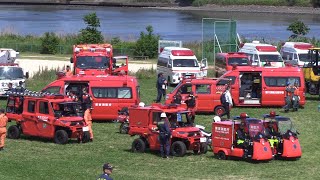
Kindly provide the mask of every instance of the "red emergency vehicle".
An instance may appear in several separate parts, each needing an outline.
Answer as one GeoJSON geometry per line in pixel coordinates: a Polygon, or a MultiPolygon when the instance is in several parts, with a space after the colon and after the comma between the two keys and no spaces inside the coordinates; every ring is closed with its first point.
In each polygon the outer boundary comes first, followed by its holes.
{"type": "Polygon", "coordinates": [[[222,77],[226,78],[231,80],[231,94],[233,99],[234,105],[239,106],[285,106],[285,95],[286,97],[285,88],[288,83],[293,84],[296,82],[298,85],[298,90],[297,92],[300,98],[299,103],[302,107],[305,103],[305,84],[303,72],[300,68],[291,66],[285,67],[267,67],[245,66],[240,67],[236,65],[232,70],[225,73],[222,77]]]}
{"type": "Polygon", "coordinates": [[[151,106],[139,107],[129,107],[130,116],[129,131],[129,135],[133,136],[137,135],[141,137],[134,140],[132,144],[132,150],[135,152],[145,152],[146,148],[148,148],[151,150],[160,150],[159,133],[156,129],[157,127],[157,123],[160,119],[160,115],[164,112],[167,116],[171,127],[171,132],[172,136],[171,141],[171,154],[174,156],[184,156],[187,150],[193,150],[194,154],[199,154],[206,153],[207,151],[206,137],[204,137],[198,128],[194,127],[191,121],[188,116],[189,111],[182,107],[175,105],[170,105],[152,104],[151,106]]]}
{"type": "Polygon", "coordinates": [[[80,45],[73,45],[73,57],[69,59],[74,66],[74,74],[92,75],[111,74],[123,71],[124,75],[128,73],[128,60],[127,56],[117,57],[119,58],[113,57],[113,52],[112,45],[108,44],[84,44],[80,45]],[[116,61],[120,59],[127,59],[118,66],[116,61]]]}
{"type": "MultiPolygon", "coordinates": [[[[213,153],[220,159],[227,159],[230,157],[234,157],[243,158],[245,151],[243,147],[238,147],[236,137],[236,133],[240,126],[241,122],[237,121],[224,121],[220,122],[214,122],[212,125],[212,145],[213,153]]],[[[264,126],[262,120],[251,118],[246,118],[244,131],[248,132],[249,138],[244,142],[248,144],[248,158],[259,161],[266,160],[271,160],[273,157],[271,148],[269,143],[267,139],[265,139],[263,134],[264,130],[264,126]]]]}
{"type": "Polygon", "coordinates": [[[40,93],[27,92],[25,93],[10,93],[7,104],[7,116],[9,120],[16,121],[16,125],[10,126],[7,133],[9,138],[18,139],[22,133],[28,136],[33,136],[54,139],[54,142],[58,144],[66,144],[70,138],[76,138],[80,142],[89,142],[89,137],[88,128],[83,119],[78,113],[78,104],[61,95],[47,95],[40,93]],[[14,101],[23,101],[21,108],[21,112],[14,107],[12,105],[17,103],[14,101]],[[14,97],[19,97],[18,99],[14,97]]]}
{"type": "Polygon", "coordinates": [[[215,66],[219,68],[216,68],[217,76],[215,77],[219,77],[222,75],[227,71],[232,70],[232,67],[233,69],[234,65],[241,66],[249,66],[249,61],[248,57],[245,53],[239,52],[230,52],[226,53],[217,53],[215,56],[215,66]]]}
{"type": "Polygon", "coordinates": [[[44,92],[55,93],[66,95],[70,92],[73,92],[78,98],[81,103],[82,101],[83,93],[82,91],[84,88],[88,90],[89,95],[93,98],[92,107],[93,105],[92,116],[93,120],[116,120],[118,116],[118,111],[124,107],[128,107],[132,105],[138,105],[140,101],[140,89],[138,82],[136,78],[132,76],[122,75],[116,76],[107,74],[105,75],[88,76],[82,75],[77,75],[69,77],[62,77],[46,86],[42,91],[44,92]]]}
{"type": "Polygon", "coordinates": [[[190,78],[186,78],[181,81],[176,87],[176,88],[166,95],[166,104],[170,104],[174,102],[175,97],[179,92],[182,97],[181,105],[186,106],[185,101],[191,92],[196,96],[196,105],[195,112],[213,112],[217,115],[224,113],[225,109],[221,106],[220,97],[224,91],[226,86],[225,85],[230,83],[230,80],[225,78],[196,78],[192,77],[190,78]]]}

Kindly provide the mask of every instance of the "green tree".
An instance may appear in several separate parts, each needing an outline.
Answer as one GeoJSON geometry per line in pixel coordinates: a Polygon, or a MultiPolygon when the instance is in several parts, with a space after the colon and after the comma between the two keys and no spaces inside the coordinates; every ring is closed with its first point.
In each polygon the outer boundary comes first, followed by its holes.
{"type": "Polygon", "coordinates": [[[158,46],[158,42],[160,38],[160,36],[153,33],[153,27],[150,25],[146,27],[147,33],[141,32],[140,35],[139,39],[137,40],[136,45],[134,49],[134,54],[140,56],[147,56],[150,58],[154,58],[157,54],[158,46]]]}
{"type": "Polygon", "coordinates": [[[100,26],[100,21],[95,12],[93,13],[92,13],[85,15],[83,19],[85,23],[88,26],[84,29],[81,29],[80,32],[78,39],[78,43],[82,44],[85,43],[89,44],[92,43],[102,43],[104,39],[103,38],[101,31],[97,30],[100,26]]]}
{"type": "Polygon", "coordinates": [[[47,32],[40,38],[41,40],[41,48],[40,53],[45,54],[56,54],[58,50],[59,40],[58,36],[55,33],[51,32],[47,32]]]}
{"type": "Polygon", "coordinates": [[[291,38],[295,38],[299,36],[303,36],[307,34],[309,32],[310,28],[307,28],[309,27],[302,22],[302,21],[297,20],[295,21],[289,25],[287,29],[288,31],[292,31],[293,35],[291,35],[291,38]]]}

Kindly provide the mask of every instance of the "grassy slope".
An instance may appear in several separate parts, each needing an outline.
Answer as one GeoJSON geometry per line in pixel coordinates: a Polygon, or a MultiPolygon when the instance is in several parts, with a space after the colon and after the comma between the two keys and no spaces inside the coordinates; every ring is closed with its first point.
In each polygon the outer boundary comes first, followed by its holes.
{"type": "MultiPolygon", "coordinates": [[[[95,138],[94,143],[80,144],[73,142],[66,145],[57,145],[48,140],[28,137],[24,137],[18,140],[13,140],[7,139],[6,151],[0,153],[0,160],[1,168],[0,179],[95,179],[101,172],[101,167],[103,163],[108,162],[112,163],[115,167],[112,177],[115,179],[276,179],[287,179],[290,177],[294,179],[320,179],[320,151],[318,151],[320,126],[318,122],[319,113],[317,110],[318,100],[308,100],[307,104],[304,109],[294,113],[290,112],[287,115],[293,118],[301,134],[300,139],[303,150],[303,157],[297,161],[272,161],[268,163],[263,163],[255,164],[236,160],[221,161],[214,158],[211,150],[207,154],[198,156],[189,154],[185,157],[166,160],[159,158],[157,152],[149,152],[141,154],[133,153],[129,151],[131,144],[135,137],[132,137],[118,133],[119,124],[115,123],[93,123],[95,138]]],[[[140,81],[142,98],[144,102],[150,103],[156,97],[155,83],[155,79],[145,79],[140,81]]],[[[262,114],[270,111],[270,108],[232,108],[232,115],[236,115],[242,112],[246,112],[253,117],[258,117],[262,114]]],[[[212,115],[198,115],[196,119],[197,123],[205,125],[210,131],[212,115]]],[[[33,83],[29,82],[30,88],[38,91],[46,82],[36,79],[33,83]]],[[[53,76],[47,76],[47,83],[53,76]]],[[[278,108],[276,110],[281,113],[282,109],[278,108]]]]}

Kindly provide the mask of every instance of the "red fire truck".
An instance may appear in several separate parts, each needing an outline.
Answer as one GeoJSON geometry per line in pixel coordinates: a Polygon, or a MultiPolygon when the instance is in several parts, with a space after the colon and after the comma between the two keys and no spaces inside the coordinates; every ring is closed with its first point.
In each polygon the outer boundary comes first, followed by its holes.
{"type": "Polygon", "coordinates": [[[11,120],[16,121],[16,125],[10,126],[8,130],[8,138],[18,139],[22,133],[28,136],[33,136],[54,139],[54,142],[58,144],[66,144],[70,138],[76,138],[80,142],[89,142],[89,137],[88,128],[83,119],[77,112],[78,108],[78,104],[61,95],[49,95],[41,93],[28,92],[27,89],[25,93],[9,93],[9,95],[6,109],[8,119],[11,120]]]}
{"type": "MultiPolygon", "coordinates": [[[[233,157],[244,158],[244,148],[237,145],[236,137],[236,133],[240,126],[241,122],[237,121],[223,121],[221,122],[214,122],[212,125],[212,145],[213,153],[220,159],[228,159],[229,157],[233,157]]],[[[249,133],[249,137],[247,140],[247,147],[249,151],[248,156],[249,159],[258,161],[267,160],[271,160],[273,157],[271,148],[268,140],[264,138],[263,131],[264,133],[264,128],[263,121],[258,119],[250,118],[246,118],[245,122],[245,126],[244,130],[249,133]]]]}
{"type": "Polygon", "coordinates": [[[111,75],[105,74],[107,75],[96,75],[94,76],[78,75],[70,77],[62,77],[46,86],[42,91],[44,92],[55,93],[66,95],[70,92],[73,92],[78,97],[79,101],[82,101],[83,92],[82,91],[84,88],[88,90],[89,95],[92,97],[93,101],[92,105],[94,109],[92,111],[92,118],[95,120],[116,120],[118,116],[118,111],[124,107],[128,107],[132,105],[138,105],[140,102],[140,89],[137,79],[134,77],[126,75],[118,75],[120,76],[111,75]]]}
{"type": "Polygon", "coordinates": [[[231,80],[231,92],[234,104],[234,105],[239,106],[285,106],[285,95],[286,97],[285,87],[288,83],[292,84],[297,83],[298,85],[300,100],[298,105],[303,106],[305,103],[305,84],[303,72],[300,68],[291,66],[278,68],[274,67],[267,67],[245,66],[235,66],[232,70],[225,73],[222,77],[226,78],[231,80]]]}
{"type": "Polygon", "coordinates": [[[128,73],[128,60],[127,56],[113,57],[113,52],[112,45],[108,44],[84,44],[80,45],[73,45],[73,57],[69,59],[71,63],[73,63],[74,70],[74,74],[92,75],[111,74],[117,73],[121,71],[124,75],[128,73]],[[120,65],[116,63],[121,59],[124,60],[120,65]]]}
{"type": "Polygon", "coordinates": [[[132,150],[135,152],[145,152],[146,148],[148,148],[151,150],[160,150],[159,132],[155,130],[157,126],[157,123],[160,119],[160,114],[165,112],[171,125],[171,132],[172,136],[171,141],[171,154],[174,156],[184,156],[187,150],[192,150],[196,154],[202,154],[207,152],[206,136],[205,138],[198,128],[194,127],[191,120],[188,115],[191,111],[187,111],[185,108],[175,105],[170,105],[152,104],[151,106],[139,107],[129,107],[130,116],[129,131],[129,135],[133,136],[136,135],[141,136],[134,140],[132,144],[132,150]]]}

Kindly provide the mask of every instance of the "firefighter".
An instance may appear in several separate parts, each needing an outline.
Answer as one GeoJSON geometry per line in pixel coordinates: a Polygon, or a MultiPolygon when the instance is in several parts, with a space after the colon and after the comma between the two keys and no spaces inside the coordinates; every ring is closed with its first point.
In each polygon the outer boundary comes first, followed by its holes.
{"type": "Polygon", "coordinates": [[[160,151],[162,159],[163,158],[169,158],[170,146],[170,141],[171,133],[168,120],[167,119],[166,113],[162,112],[160,116],[160,120],[157,124],[157,127],[159,131],[160,150],[160,151]]]}
{"type": "Polygon", "coordinates": [[[87,125],[88,125],[90,136],[90,140],[91,142],[93,141],[93,137],[92,122],[92,115],[91,117],[92,110],[93,108],[91,106],[87,105],[86,110],[84,113],[84,119],[87,125]]]}
{"type": "Polygon", "coordinates": [[[87,88],[83,88],[82,101],[82,109],[86,109],[87,105],[88,106],[92,107],[92,98],[89,93],[88,94],[87,88]]]}
{"type": "Polygon", "coordinates": [[[196,104],[196,99],[192,91],[191,91],[187,98],[187,100],[185,102],[187,106],[188,109],[192,109],[195,108],[196,104]]]}
{"type": "Polygon", "coordinates": [[[176,95],[175,94],[174,99],[172,103],[177,104],[181,104],[182,96],[181,97],[181,92],[178,91],[176,95]]]}
{"type": "Polygon", "coordinates": [[[224,93],[221,95],[220,100],[221,103],[225,110],[225,112],[219,116],[221,117],[225,115],[227,115],[227,118],[230,119],[230,108],[231,108],[233,104],[232,99],[230,92],[230,86],[228,85],[224,86],[226,87],[224,93]]]}
{"type": "Polygon", "coordinates": [[[6,117],[4,109],[0,109],[0,151],[4,149],[5,144],[6,132],[6,130],[7,132],[6,127],[8,120],[7,115],[6,117]]]}
{"type": "Polygon", "coordinates": [[[245,131],[245,123],[243,122],[241,122],[239,128],[236,132],[236,142],[237,146],[244,149],[244,158],[247,158],[248,156],[248,144],[247,142],[248,138],[247,140],[248,135],[245,131]]]}
{"type": "Polygon", "coordinates": [[[25,90],[25,88],[23,86],[23,82],[21,81],[19,81],[19,85],[15,88],[15,92],[19,93],[23,93],[25,90]]]}
{"type": "Polygon", "coordinates": [[[103,174],[101,174],[99,178],[96,179],[98,180],[114,180],[109,176],[112,174],[113,166],[112,168],[111,164],[107,163],[103,165],[103,174]]]}
{"type": "Polygon", "coordinates": [[[294,91],[294,89],[290,82],[287,82],[285,90],[285,104],[284,108],[285,112],[288,112],[289,110],[292,106],[292,99],[294,91]]]}
{"type": "Polygon", "coordinates": [[[68,98],[72,99],[72,101],[77,102],[78,102],[78,98],[73,91],[70,91],[68,94],[68,98]]]}
{"type": "Polygon", "coordinates": [[[297,80],[292,87],[293,89],[292,104],[294,112],[295,111],[297,111],[299,107],[299,103],[300,99],[299,94],[299,86],[297,80]]]}
{"type": "Polygon", "coordinates": [[[68,65],[67,64],[66,69],[64,72],[65,72],[65,76],[69,76],[68,77],[73,75],[73,71],[72,73],[70,66],[68,65]]]}
{"type": "Polygon", "coordinates": [[[165,78],[163,77],[163,73],[160,73],[159,72],[156,86],[157,90],[157,97],[156,101],[157,103],[161,102],[161,99],[163,95],[165,98],[167,86],[167,82],[165,78]]]}
{"type": "Polygon", "coordinates": [[[8,87],[7,92],[14,92],[13,84],[10,82],[9,84],[8,82],[8,87]]]}

